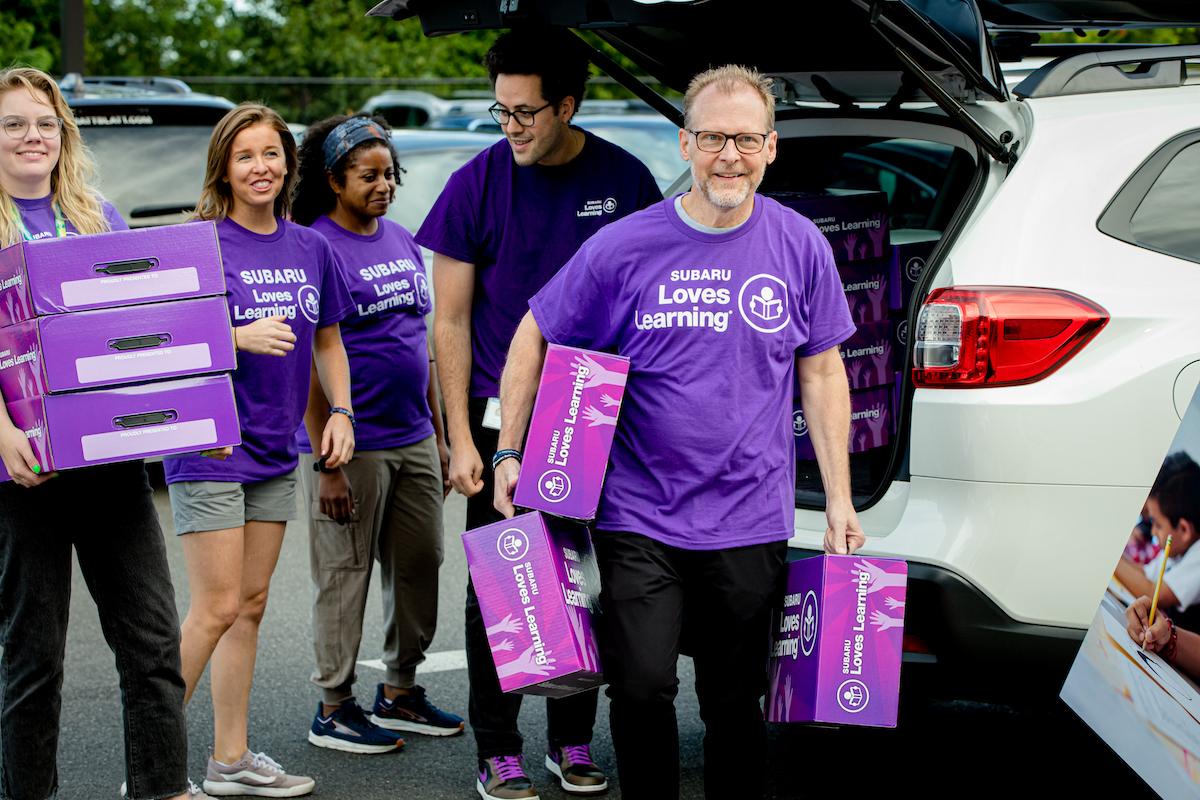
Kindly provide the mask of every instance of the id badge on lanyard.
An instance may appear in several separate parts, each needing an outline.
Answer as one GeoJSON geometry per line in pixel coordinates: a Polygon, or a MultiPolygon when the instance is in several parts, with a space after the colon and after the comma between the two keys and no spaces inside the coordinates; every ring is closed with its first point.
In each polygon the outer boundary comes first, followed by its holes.
{"type": "MultiPolygon", "coordinates": [[[[65,220],[57,203],[53,205],[55,225],[55,234],[56,238],[65,238],[67,233],[65,220]]],[[[28,229],[20,214],[14,208],[12,212],[12,217],[20,232],[24,241],[34,241],[34,237],[28,229]]]]}

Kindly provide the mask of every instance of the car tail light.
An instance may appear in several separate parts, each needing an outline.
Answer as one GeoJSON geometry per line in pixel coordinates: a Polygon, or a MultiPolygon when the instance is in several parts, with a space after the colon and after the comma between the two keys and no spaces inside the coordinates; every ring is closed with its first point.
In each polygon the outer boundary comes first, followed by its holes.
{"type": "Polygon", "coordinates": [[[1032,383],[1054,372],[1074,356],[1104,327],[1110,317],[1103,308],[1084,298],[1066,291],[1023,287],[970,286],[935,289],[920,310],[914,344],[914,385],[926,388],[965,388],[1005,386],[1032,383]]]}

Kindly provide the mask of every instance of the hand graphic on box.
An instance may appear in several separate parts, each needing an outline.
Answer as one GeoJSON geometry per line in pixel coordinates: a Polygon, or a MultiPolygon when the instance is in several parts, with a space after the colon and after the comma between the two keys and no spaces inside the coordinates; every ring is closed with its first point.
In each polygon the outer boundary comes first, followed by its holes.
{"type": "Polygon", "coordinates": [[[516,634],[520,629],[520,623],[510,613],[494,625],[486,629],[486,633],[488,637],[504,634],[516,634]]]}
{"type": "Polygon", "coordinates": [[[892,574],[864,560],[854,563],[853,569],[868,575],[868,595],[883,589],[895,587],[904,587],[906,583],[906,576],[900,573],[892,574]]]}
{"type": "Polygon", "coordinates": [[[896,599],[896,598],[889,596],[884,599],[884,603],[892,610],[901,609],[905,608],[905,601],[896,599]]]}
{"type": "Polygon", "coordinates": [[[614,416],[607,416],[594,406],[589,406],[583,411],[582,416],[590,422],[589,427],[594,427],[604,425],[615,426],[618,419],[614,416]]]}
{"type": "Polygon", "coordinates": [[[605,393],[606,394],[602,394],[601,399],[602,404],[606,407],[614,407],[620,405],[620,401],[617,400],[611,397],[609,394],[605,393]]]}
{"type": "Polygon", "coordinates": [[[876,626],[877,630],[881,632],[893,628],[902,626],[902,620],[889,617],[880,611],[876,610],[871,613],[871,623],[876,626]]]}
{"type": "Polygon", "coordinates": [[[506,638],[498,644],[491,647],[491,652],[494,654],[501,652],[510,652],[513,648],[513,640],[506,638]]]}
{"type": "Polygon", "coordinates": [[[602,385],[625,386],[627,375],[607,370],[591,357],[583,352],[575,357],[572,366],[577,372],[581,366],[588,370],[588,378],[583,388],[587,389],[602,385]]]}
{"type": "Polygon", "coordinates": [[[553,665],[557,660],[549,657],[552,651],[548,649],[544,651],[546,664],[540,664],[536,662],[534,656],[535,648],[531,645],[519,656],[515,659],[502,665],[497,666],[498,677],[502,679],[521,673],[544,677],[556,671],[553,665]]]}

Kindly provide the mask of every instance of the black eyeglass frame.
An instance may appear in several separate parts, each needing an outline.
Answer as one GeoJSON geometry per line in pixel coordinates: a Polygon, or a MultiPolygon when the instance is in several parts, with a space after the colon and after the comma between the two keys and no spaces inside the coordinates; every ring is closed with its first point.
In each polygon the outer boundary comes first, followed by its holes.
{"type": "Polygon", "coordinates": [[[555,103],[549,102],[539,108],[531,110],[511,110],[497,102],[488,108],[489,113],[495,122],[502,127],[506,126],[511,118],[515,118],[522,127],[535,127],[536,115],[542,111],[555,105],[555,103]],[[505,115],[510,119],[501,119],[505,115]],[[523,117],[528,118],[527,123],[523,117]]]}
{"type": "Polygon", "coordinates": [[[697,148],[703,152],[714,153],[719,153],[723,151],[727,142],[733,139],[736,150],[745,155],[754,155],[762,152],[770,135],[770,131],[766,132],[758,132],[746,131],[734,133],[727,133],[718,131],[684,129],[696,138],[697,148]],[[742,136],[749,136],[762,137],[760,146],[754,150],[747,150],[739,145],[737,139],[742,136]],[[701,146],[699,137],[703,134],[722,137],[718,148],[712,149],[701,146]]]}

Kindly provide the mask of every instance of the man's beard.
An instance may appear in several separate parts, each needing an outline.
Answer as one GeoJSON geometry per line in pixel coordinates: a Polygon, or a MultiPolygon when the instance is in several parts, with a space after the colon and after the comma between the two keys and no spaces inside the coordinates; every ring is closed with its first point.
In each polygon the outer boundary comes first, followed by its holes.
{"type": "Polygon", "coordinates": [[[702,181],[696,180],[701,190],[710,204],[718,208],[727,209],[736,208],[745,202],[748,197],[752,194],[755,188],[747,175],[738,187],[729,187],[722,189],[718,189],[713,186],[715,178],[711,176],[702,181]]]}

